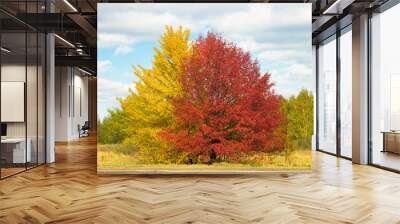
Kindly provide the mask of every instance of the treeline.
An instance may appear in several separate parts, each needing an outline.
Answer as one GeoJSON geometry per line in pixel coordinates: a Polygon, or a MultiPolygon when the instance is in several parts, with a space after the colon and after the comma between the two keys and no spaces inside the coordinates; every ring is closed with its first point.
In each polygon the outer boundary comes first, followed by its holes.
{"type": "Polygon", "coordinates": [[[144,163],[209,163],[225,161],[250,152],[261,152],[282,151],[289,153],[294,150],[310,148],[313,125],[313,98],[311,92],[303,90],[297,95],[286,99],[275,94],[270,78],[270,74],[260,74],[258,62],[251,59],[249,52],[245,52],[234,44],[213,33],[209,33],[193,42],[189,41],[190,30],[180,28],[176,30],[169,26],[159,41],[160,47],[154,49],[155,53],[151,70],[138,66],[134,68],[135,76],[139,78],[135,91],[131,90],[129,96],[120,100],[120,109],[110,110],[108,116],[98,123],[98,141],[102,144],[128,144],[133,146],[131,150],[137,150],[144,163]]]}

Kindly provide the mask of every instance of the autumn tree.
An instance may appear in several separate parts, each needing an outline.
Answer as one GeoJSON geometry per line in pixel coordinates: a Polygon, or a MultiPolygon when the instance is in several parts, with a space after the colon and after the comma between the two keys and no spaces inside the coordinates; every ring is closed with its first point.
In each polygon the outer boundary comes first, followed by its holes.
{"type": "Polygon", "coordinates": [[[159,48],[154,48],[155,55],[152,63],[152,67],[148,69],[141,66],[134,67],[134,74],[139,80],[136,84],[136,90],[130,90],[130,95],[124,99],[120,101],[122,109],[126,113],[127,119],[126,132],[128,137],[124,141],[124,143],[137,145],[140,152],[148,163],[164,163],[162,162],[177,163],[185,159],[185,154],[172,149],[170,143],[160,138],[159,133],[163,130],[172,126],[175,122],[173,111],[172,99],[182,94],[182,88],[178,79],[182,75],[184,58],[188,57],[191,53],[191,42],[189,41],[190,31],[181,27],[176,30],[169,26],[159,40],[159,48]]]}
{"type": "Polygon", "coordinates": [[[285,113],[286,123],[286,136],[285,145],[288,150],[303,149],[311,149],[311,140],[313,133],[313,118],[314,120],[313,111],[313,104],[314,104],[312,92],[302,89],[297,96],[292,96],[285,100],[283,105],[285,113]]]}
{"type": "Polygon", "coordinates": [[[269,73],[261,75],[258,63],[251,59],[251,55],[235,45],[226,41],[216,34],[208,33],[206,37],[200,37],[193,47],[193,55],[185,61],[183,73],[180,79],[182,84],[183,92],[182,96],[175,97],[174,103],[177,122],[173,129],[169,129],[163,133],[163,137],[174,144],[178,150],[189,153],[193,158],[199,158],[203,162],[212,162],[218,160],[223,160],[236,153],[254,151],[269,151],[283,148],[283,140],[279,135],[278,128],[283,118],[279,98],[274,92],[269,73]]]}

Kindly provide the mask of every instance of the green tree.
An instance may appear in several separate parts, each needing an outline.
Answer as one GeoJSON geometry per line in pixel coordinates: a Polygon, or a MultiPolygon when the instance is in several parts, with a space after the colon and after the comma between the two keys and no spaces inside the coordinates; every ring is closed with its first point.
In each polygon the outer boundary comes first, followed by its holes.
{"type": "Polygon", "coordinates": [[[309,149],[311,146],[311,140],[313,133],[313,118],[314,120],[313,111],[313,97],[312,92],[302,89],[297,96],[292,96],[287,99],[283,99],[283,109],[285,113],[286,117],[286,121],[284,125],[286,130],[286,134],[285,145],[287,151],[290,152],[297,149],[309,149]]]}
{"type": "Polygon", "coordinates": [[[109,112],[108,116],[103,119],[98,121],[97,130],[97,139],[99,143],[104,144],[117,144],[122,143],[125,138],[126,138],[126,134],[124,131],[125,126],[126,118],[122,110],[118,109],[112,109],[114,110],[109,110],[109,112]]]}

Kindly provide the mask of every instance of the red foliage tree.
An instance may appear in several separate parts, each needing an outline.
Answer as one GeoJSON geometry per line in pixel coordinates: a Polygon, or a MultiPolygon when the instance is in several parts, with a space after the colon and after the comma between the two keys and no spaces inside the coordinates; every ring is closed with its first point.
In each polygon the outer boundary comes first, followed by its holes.
{"type": "Polygon", "coordinates": [[[209,162],[221,156],[228,157],[236,152],[267,151],[283,148],[283,141],[278,132],[283,119],[280,99],[272,90],[273,85],[270,81],[270,74],[260,75],[259,67],[257,61],[253,61],[249,53],[244,51],[232,43],[227,42],[217,35],[209,32],[205,38],[201,37],[194,45],[193,54],[185,63],[184,71],[181,80],[184,91],[184,96],[174,101],[177,124],[175,129],[164,131],[163,136],[174,143],[177,149],[187,152],[194,156],[199,156],[209,162]]]}

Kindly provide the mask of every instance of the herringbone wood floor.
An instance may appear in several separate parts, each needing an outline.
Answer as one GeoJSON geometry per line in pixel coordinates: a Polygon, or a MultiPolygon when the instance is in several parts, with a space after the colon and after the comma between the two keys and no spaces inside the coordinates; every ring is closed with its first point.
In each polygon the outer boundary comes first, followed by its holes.
{"type": "Polygon", "coordinates": [[[353,165],[348,161],[320,153],[315,153],[313,173],[302,174],[251,176],[134,176],[96,176],[96,147],[94,138],[88,138],[82,141],[57,146],[57,163],[40,167],[10,178],[0,181],[0,223],[152,223],[374,223],[400,223],[400,175],[381,170],[373,167],[353,165]]]}

